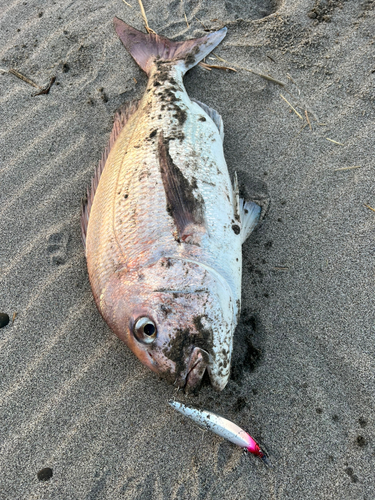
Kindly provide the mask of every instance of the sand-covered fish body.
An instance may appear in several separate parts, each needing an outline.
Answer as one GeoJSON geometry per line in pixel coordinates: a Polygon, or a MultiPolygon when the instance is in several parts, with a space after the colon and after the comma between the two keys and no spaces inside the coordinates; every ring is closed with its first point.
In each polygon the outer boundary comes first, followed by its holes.
{"type": "Polygon", "coordinates": [[[225,35],[225,29],[198,39],[177,43],[156,35],[141,33],[115,18],[115,28],[125,46],[149,77],[146,91],[140,102],[128,104],[117,113],[109,145],[100,164],[83,212],[82,222],[89,276],[96,304],[106,322],[146,365],[176,385],[194,388],[199,384],[206,368],[215,389],[224,389],[229,377],[233,335],[240,309],[241,285],[241,245],[255,224],[260,210],[257,205],[239,200],[236,184],[232,187],[223,152],[223,128],[221,118],[215,111],[200,103],[191,101],[183,86],[183,75],[217,45],[225,35]]]}

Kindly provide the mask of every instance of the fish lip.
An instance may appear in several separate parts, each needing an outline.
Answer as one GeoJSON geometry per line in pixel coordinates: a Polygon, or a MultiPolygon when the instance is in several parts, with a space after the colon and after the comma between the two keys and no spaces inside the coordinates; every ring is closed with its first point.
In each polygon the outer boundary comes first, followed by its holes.
{"type": "Polygon", "coordinates": [[[184,389],[186,393],[192,392],[199,388],[202,381],[203,376],[209,363],[209,353],[203,349],[196,347],[195,346],[190,357],[188,368],[186,375],[184,379],[184,389]]]}

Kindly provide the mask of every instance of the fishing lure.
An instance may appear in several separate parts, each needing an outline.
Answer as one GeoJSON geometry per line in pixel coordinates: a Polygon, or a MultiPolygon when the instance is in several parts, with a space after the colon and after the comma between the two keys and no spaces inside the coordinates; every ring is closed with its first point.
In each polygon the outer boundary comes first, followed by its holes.
{"type": "Polygon", "coordinates": [[[194,408],[190,408],[181,403],[171,400],[168,402],[173,408],[185,416],[191,419],[199,425],[206,429],[211,431],[259,457],[266,465],[270,465],[270,463],[265,452],[260,447],[256,441],[246,432],[234,423],[214,413],[204,410],[199,410],[194,408]]]}

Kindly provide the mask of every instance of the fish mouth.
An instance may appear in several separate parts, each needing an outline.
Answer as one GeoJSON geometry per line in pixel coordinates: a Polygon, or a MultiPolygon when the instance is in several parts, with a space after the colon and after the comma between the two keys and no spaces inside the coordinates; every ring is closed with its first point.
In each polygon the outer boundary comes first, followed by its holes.
{"type": "Polygon", "coordinates": [[[196,391],[199,387],[202,381],[203,376],[209,363],[209,356],[208,352],[195,346],[190,357],[186,378],[185,376],[185,382],[184,389],[186,393],[190,393],[196,391]]]}

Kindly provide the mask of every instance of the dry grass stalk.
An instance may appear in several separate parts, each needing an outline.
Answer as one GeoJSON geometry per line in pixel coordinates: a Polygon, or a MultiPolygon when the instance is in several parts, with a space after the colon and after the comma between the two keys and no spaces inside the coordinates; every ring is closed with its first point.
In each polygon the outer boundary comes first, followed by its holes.
{"type": "Polygon", "coordinates": [[[375,212],[375,209],[368,205],[369,204],[365,204],[363,205],[372,211],[375,212]]]}
{"type": "Polygon", "coordinates": [[[13,74],[13,75],[27,83],[32,86],[38,89],[43,89],[34,82],[25,76],[20,73],[16,70],[12,68],[10,70],[9,68],[9,73],[13,74]]]}
{"type": "Polygon", "coordinates": [[[338,145],[344,146],[344,144],[340,142],[333,140],[329,138],[326,138],[326,140],[338,145]]]}
{"type": "Polygon", "coordinates": [[[218,65],[206,64],[208,63],[201,62],[200,65],[206,69],[210,70],[213,69],[229,70],[235,72],[237,72],[237,70],[231,67],[224,66],[218,65]]]}
{"type": "Polygon", "coordinates": [[[183,9],[184,17],[188,28],[190,27],[188,22],[185,10],[184,4],[184,0],[181,0],[182,5],[183,9]]]}
{"type": "Polygon", "coordinates": [[[195,18],[202,26],[204,30],[207,30],[207,27],[204,25],[202,21],[200,21],[195,15],[195,18]]]}
{"type": "Polygon", "coordinates": [[[361,168],[361,166],[352,166],[348,167],[343,167],[335,169],[334,171],[341,171],[354,169],[361,168]]]}
{"type": "Polygon", "coordinates": [[[263,74],[241,66],[227,61],[216,54],[212,53],[218,60],[227,64],[231,64],[233,66],[238,68],[239,69],[249,72],[258,76],[262,78],[277,84],[283,87],[286,85],[282,82],[268,75],[263,74]]]}
{"type": "Polygon", "coordinates": [[[281,94],[280,95],[281,97],[290,107],[301,120],[303,120],[303,117],[298,112],[285,97],[281,94]]]}
{"type": "Polygon", "coordinates": [[[297,85],[294,79],[293,79],[289,73],[287,73],[287,77],[293,84],[297,86],[297,85]]]}
{"type": "Polygon", "coordinates": [[[156,35],[156,32],[149,27],[147,18],[143,5],[142,0],[138,0],[139,5],[141,10],[141,12],[145,25],[145,27],[148,33],[152,33],[156,35]]]}

